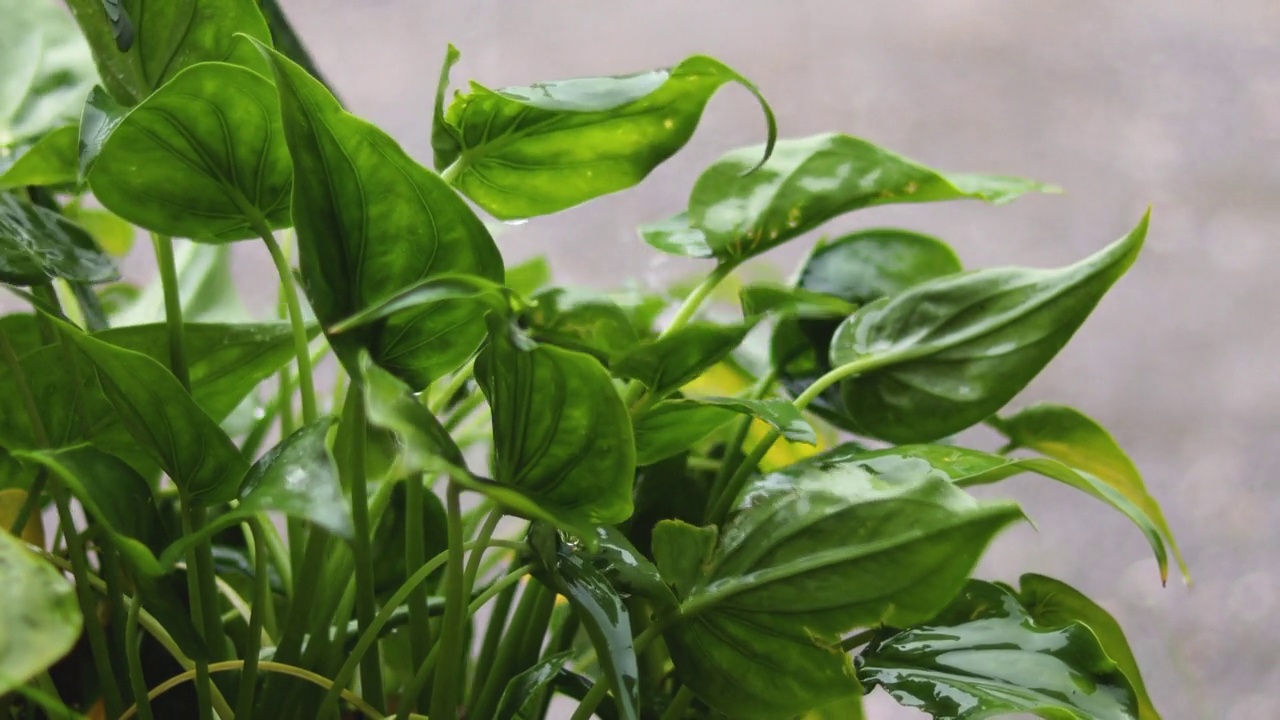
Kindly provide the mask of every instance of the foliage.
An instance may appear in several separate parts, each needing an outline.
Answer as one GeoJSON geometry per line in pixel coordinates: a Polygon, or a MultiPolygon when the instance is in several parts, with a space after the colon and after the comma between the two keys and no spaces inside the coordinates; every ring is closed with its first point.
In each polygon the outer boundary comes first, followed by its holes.
{"type": "Polygon", "coordinates": [[[434,170],[418,163],[380,128],[348,112],[322,80],[277,3],[248,0],[70,0],[71,17],[50,0],[0,0],[0,281],[30,309],[0,317],[0,717],[283,718],[546,718],[554,694],[576,701],[575,719],[862,717],[862,695],[875,687],[938,718],[974,718],[1021,711],[1056,718],[1158,718],[1131,649],[1108,612],[1063,581],[1027,574],[1018,588],[970,577],[987,546],[1024,515],[1014,502],[974,498],[967,488],[1030,472],[1087,492],[1129,517],[1149,540],[1164,575],[1177,544],[1135,465],[1098,421],[1064,405],[1005,408],[1055,356],[1142,251],[1148,219],[1094,255],[1060,269],[965,269],[944,241],[899,228],[864,229],[813,245],[793,283],[741,286],[741,318],[720,321],[704,311],[715,290],[751,258],[867,206],[972,199],[998,204],[1054,187],[1012,177],[941,172],[847,134],[779,139],[764,95],[737,70],[704,55],[638,74],[446,92],[458,51],[448,48],[433,115],[434,170]],[[508,268],[480,213],[505,221],[555,213],[637,184],[690,140],[712,95],[735,83],[759,98],[768,134],[761,145],[729,151],[693,182],[687,207],[638,231],[658,251],[714,261],[704,279],[681,297],[555,287],[545,258],[508,268]],[[280,303],[270,321],[245,309],[230,283],[228,245],[263,241],[280,277],[280,303]],[[139,230],[151,233],[160,280],[145,289],[120,281],[116,266],[139,230]],[[1008,438],[1003,449],[962,448],[951,437],[984,422],[1008,438]],[[317,388],[311,367],[330,353],[337,358],[337,384],[317,388]],[[746,338],[767,334],[767,358],[746,338]]]}

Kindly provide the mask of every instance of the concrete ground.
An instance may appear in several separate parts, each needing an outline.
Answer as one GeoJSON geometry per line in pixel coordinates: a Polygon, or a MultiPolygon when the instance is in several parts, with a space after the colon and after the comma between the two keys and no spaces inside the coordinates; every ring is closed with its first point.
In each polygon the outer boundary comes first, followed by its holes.
{"type": "MultiPolygon", "coordinates": [[[[1280,281],[1280,4],[1273,0],[1131,0],[1127,2],[975,0],[872,2],[715,0],[632,3],[381,0],[293,0],[283,3],[351,110],[383,126],[425,162],[429,159],[430,105],[446,41],[464,52],[454,85],[472,77],[492,87],[575,76],[623,73],[673,64],[693,52],[715,55],[757,82],[771,101],[786,137],[836,130],[864,137],[938,168],[1020,174],[1061,184],[1068,195],[1029,198],[1004,208],[957,204],[869,210],[831,222],[825,233],[893,223],[935,234],[953,243],[968,265],[1066,265],[1130,230],[1149,203],[1155,210],[1146,253],[1051,366],[1015,404],[1048,398],[1077,405],[1110,427],[1141,468],[1181,542],[1197,583],[1189,590],[1175,579],[1163,589],[1142,537],[1124,518],[1086,497],[1028,476],[993,489],[1021,500],[1039,529],[1022,525],[996,542],[982,574],[1010,580],[1030,569],[1068,580],[1108,606],[1126,627],[1157,705],[1167,718],[1280,718],[1280,564],[1280,497],[1273,488],[1280,473],[1280,371],[1280,281]]],[[[747,93],[729,88],[713,101],[693,142],[636,190],[512,229],[499,240],[509,260],[546,252],[563,283],[610,289],[633,277],[647,284],[706,270],[696,262],[659,256],[636,238],[632,227],[681,209],[697,171],[730,148],[762,140],[761,117],[747,93]]],[[[238,256],[245,287],[266,308],[274,292],[266,256],[247,243],[238,256]]],[[[809,237],[764,258],[788,273],[809,237]]],[[[871,700],[871,718],[917,717],[879,696],[871,700]]]]}

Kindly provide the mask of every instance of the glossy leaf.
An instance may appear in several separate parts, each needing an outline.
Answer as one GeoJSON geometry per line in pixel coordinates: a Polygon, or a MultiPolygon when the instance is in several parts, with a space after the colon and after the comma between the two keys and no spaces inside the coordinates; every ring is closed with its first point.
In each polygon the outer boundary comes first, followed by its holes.
{"type": "Polygon", "coordinates": [[[216,243],[260,237],[261,231],[291,225],[289,206],[292,171],[274,87],[267,78],[245,67],[221,62],[204,62],[186,68],[135,107],[123,107],[101,89],[90,95],[83,124],[87,131],[81,142],[81,166],[96,197],[112,212],[152,232],[216,243]]]}
{"type": "Polygon", "coordinates": [[[868,683],[880,685],[900,702],[943,720],[961,720],[1024,712],[1047,718],[1078,718],[1082,720],[1124,720],[1138,715],[1131,686],[1114,662],[1104,653],[1093,633],[1081,623],[1041,624],[1031,617],[1011,592],[990,583],[972,580],[956,601],[933,620],[895,634],[864,655],[859,674],[868,683]]]}
{"type": "Polygon", "coordinates": [[[762,149],[753,146],[727,153],[701,175],[691,193],[685,227],[674,217],[665,228],[666,237],[678,236],[681,248],[698,246],[697,237],[720,260],[737,261],[765,252],[844,213],[875,205],[966,199],[978,199],[997,204],[1008,202],[1027,192],[1057,190],[1034,181],[990,175],[945,175],[859,139],[835,133],[778,142],[769,161],[754,172],[746,172],[755,166],[762,149]]]}
{"type": "Polygon", "coordinates": [[[247,513],[272,511],[308,521],[342,538],[351,539],[353,531],[349,505],[343,494],[336,465],[326,443],[326,436],[333,423],[332,418],[326,418],[298,430],[269,451],[250,468],[239,489],[240,503],[236,511],[247,513]]]}
{"type": "MultiPolygon", "coordinates": [[[[690,139],[711,96],[727,82],[741,83],[759,99],[768,125],[768,143],[757,151],[756,161],[768,156],[777,132],[772,112],[752,83],[716,59],[693,55],[673,68],[617,77],[585,78],[492,90],[472,81],[468,92],[455,98],[433,129],[436,168],[448,168],[453,184],[488,213],[502,220],[521,219],[555,212],[637,184],[690,139]]],[[[457,56],[452,48],[443,72],[442,87],[457,56]]]]}
{"type": "Polygon", "coordinates": [[[891,484],[853,465],[832,470],[819,456],[749,484],[711,554],[706,531],[667,522],[654,534],[654,557],[682,601],[682,621],[665,635],[681,680],[717,711],[741,718],[787,718],[859,691],[853,670],[839,643],[843,634],[857,627],[908,624],[928,619],[955,597],[993,535],[1022,516],[1016,504],[979,502],[939,477],[919,476],[891,484]]]}
{"type": "Polygon", "coordinates": [[[1132,503],[1167,542],[1181,568],[1184,578],[1190,579],[1188,570],[1159,504],[1148,491],[1136,466],[1107,430],[1094,420],[1076,409],[1060,405],[1044,403],[1030,406],[1011,415],[994,421],[993,425],[1010,439],[1010,449],[1023,448],[1033,450],[1089,475],[1108,486],[1132,503]]]}
{"type": "Polygon", "coordinates": [[[586,524],[615,523],[626,519],[632,513],[632,487],[635,464],[633,432],[629,412],[616,391],[611,378],[597,360],[585,354],[533,342],[503,320],[490,316],[490,340],[475,361],[475,376],[492,409],[496,482],[519,489],[538,501],[586,524]]]}
{"type": "Polygon", "coordinates": [[[150,357],[114,346],[65,326],[62,335],[75,344],[92,363],[106,395],[124,427],[143,450],[149,454],[181,489],[195,499],[211,503],[232,499],[248,468],[238,449],[218,424],[195,403],[169,371],[150,357]]]}
{"type": "Polygon", "coordinates": [[[72,586],[57,569],[27,550],[23,543],[6,532],[0,532],[0,627],[5,629],[0,635],[0,694],[4,694],[25,683],[51,666],[71,650],[79,637],[83,620],[72,586]]]}
{"type": "Polygon", "coordinates": [[[537,720],[538,707],[535,702],[555,679],[564,665],[573,655],[568,651],[547,656],[531,667],[512,678],[503,692],[494,716],[495,720],[537,720]]]}
{"type": "Polygon", "coordinates": [[[118,279],[119,275],[113,262],[98,246],[86,231],[57,213],[22,200],[15,194],[0,191],[0,282],[23,285],[43,284],[56,277],[76,282],[99,283],[118,279]]]}
{"type": "Polygon", "coordinates": [[[264,71],[261,59],[245,48],[235,36],[241,33],[261,42],[270,42],[269,30],[255,0],[68,0],[67,4],[90,45],[105,87],[118,102],[129,105],[138,103],[190,66],[207,61],[232,62],[264,71]]]}
{"type": "Polygon", "coordinates": [[[759,283],[744,287],[739,293],[744,316],[749,317],[773,312],[793,314],[799,317],[830,318],[845,318],[855,310],[857,306],[835,295],[811,291],[803,288],[788,288],[778,285],[759,283]]]}
{"type": "Polygon", "coordinates": [[[605,682],[609,682],[620,719],[637,720],[639,716],[639,669],[632,637],[630,617],[626,604],[601,571],[588,562],[558,536],[558,532],[546,525],[537,525],[531,532],[531,542],[542,563],[542,569],[553,588],[567,599],[595,648],[605,682]]]}
{"type": "Polygon", "coordinates": [[[643,342],[611,363],[611,370],[617,375],[638,380],[648,387],[653,398],[662,398],[694,379],[703,372],[729,355],[743,340],[754,325],[754,320],[740,324],[727,326],[701,322],[691,323],[660,338],[643,342]]]}
{"type": "Polygon", "coordinates": [[[648,465],[688,449],[721,427],[736,415],[746,415],[763,421],[780,431],[787,440],[814,445],[818,442],[815,432],[800,412],[789,401],[775,398],[758,400],[718,397],[699,397],[667,401],[657,404],[635,419],[635,432],[638,464],[648,465]]]}
{"type": "Polygon", "coordinates": [[[606,296],[594,292],[565,288],[552,288],[535,296],[534,305],[521,316],[522,323],[535,340],[589,353],[606,360],[629,350],[638,342],[639,338],[626,312],[606,296]]]}
{"type": "Polygon", "coordinates": [[[850,419],[862,433],[899,443],[926,441],[952,434],[982,421],[1005,405],[1057,354],[1108,290],[1136,259],[1146,235],[1146,216],[1131,233],[1087,259],[1065,268],[1049,270],[1011,268],[977,271],[932,280],[862,307],[839,327],[831,343],[830,360],[833,368],[857,362],[863,372],[841,383],[842,400],[850,419]]]}
{"type": "Polygon", "coordinates": [[[0,158],[28,147],[58,128],[76,120],[85,97],[97,79],[87,45],[60,4],[49,0],[0,0],[0,62],[0,137],[0,158]]]}
{"type": "Polygon", "coordinates": [[[28,186],[70,186],[78,182],[78,127],[74,125],[65,125],[49,132],[28,146],[11,149],[8,157],[4,156],[5,148],[0,147],[0,190],[13,190],[28,186]]]}
{"type": "Polygon", "coordinates": [[[1039,625],[1047,627],[1059,627],[1078,622],[1088,627],[1097,638],[1104,652],[1114,661],[1133,687],[1138,707],[1137,720],[1161,720],[1147,692],[1135,657],[1119,624],[1107,611],[1074,588],[1058,580],[1037,574],[1024,574],[1020,579],[1019,599],[1032,619],[1039,625]]]}
{"type": "Polygon", "coordinates": [[[604,575],[610,585],[621,592],[634,594],[654,602],[658,607],[670,607],[677,604],[676,598],[663,580],[656,566],[628,540],[626,536],[616,528],[608,525],[602,525],[595,528],[594,548],[577,547],[569,549],[604,575]]]}
{"type": "MultiPolygon", "coordinates": [[[[371,307],[427,278],[456,274],[477,276],[499,284],[503,281],[502,258],[484,226],[461,198],[433,173],[414,162],[389,136],[370,124],[345,112],[325,87],[290,60],[263,47],[275,74],[289,150],[294,164],[293,217],[297,231],[301,276],[317,317],[325,327],[371,307]]],[[[410,309],[355,332],[332,337],[335,352],[354,370],[357,349],[366,348],[377,362],[417,389],[456,369],[476,350],[484,336],[483,305],[473,301],[457,300],[410,309]]]]}
{"type": "Polygon", "coordinates": [[[709,243],[704,232],[694,227],[687,212],[682,212],[663,220],[641,225],[637,229],[638,234],[646,243],[663,252],[674,255],[702,259],[716,257],[716,251],[709,243]]]}

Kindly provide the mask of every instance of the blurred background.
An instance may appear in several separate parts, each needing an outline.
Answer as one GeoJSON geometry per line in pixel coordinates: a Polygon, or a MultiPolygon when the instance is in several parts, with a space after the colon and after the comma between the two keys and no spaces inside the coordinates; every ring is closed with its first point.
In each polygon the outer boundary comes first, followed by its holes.
{"type": "MultiPolygon", "coordinates": [[[[936,235],[952,243],[968,266],[1056,266],[1075,261],[1129,231],[1150,203],[1155,212],[1145,253],[1065,350],[1013,406],[1043,399],[1072,403],[1108,426],[1133,457],[1165,511],[1190,565],[1196,586],[1187,589],[1174,574],[1164,588],[1144,539],[1126,519],[1084,495],[1027,475],[990,490],[1020,500],[1038,527],[1023,524],[997,540],[980,574],[1010,581],[1031,570],[1064,579],[1104,604],[1125,626],[1156,704],[1166,718],[1280,718],[1280,495],[1272,489],[1280,472],[1280,236],[1280,1],[1131,0],[1124,2],[906,0],[890,3],[651,0],[645,3],[380,0],[283,0],[283,5],[349,109],[383,127],[429,165],[430,113],[438,70],[448,41],[464,53],[453,84],[473,78],[490,87],[663,68],[697,52],[714,55],[755,81],[773,105],[784,137],[838,131],[860,136],[941,170],[1018,174],[1060,184],[1068,194],[1027,198],[1004,208],[962,203],[880,208],[848,215],[756,262],[750,273],[787,275],[815,238],[872,226],[897,225],[936,235]]],[[[661,256],[638,240],[633,227],[682,210],[696,175],[724,151],[764,139],[762,115],[747,92],[729,87],[713,100],[693,141],[637,189],[504,231],[498,240],[509,262],[546,253],[560,283],[604,289],[678,281],[710,268],[695,261],[661,256]]],[[[237,275],[252,308],[273,308],[276,283],[268,258],[255,242],[237,246],[237,275]]],[[[871,718],[919,718],[881,695],[868,699],[871,718]]]]}

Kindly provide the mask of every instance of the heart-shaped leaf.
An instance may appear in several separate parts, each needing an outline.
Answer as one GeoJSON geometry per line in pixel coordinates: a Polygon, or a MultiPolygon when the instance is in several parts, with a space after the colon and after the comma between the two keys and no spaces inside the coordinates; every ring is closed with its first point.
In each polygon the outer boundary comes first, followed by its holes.
{"type": "Polygon", "coordinates": [[[96,197],[115,214],[157,233],[215,243],[247,239],[291,224],[289,205],[292,171],[275,90],[267,78],[245,67],[221,62],[204,62],[187,67],[135,107],[122,106],[100,88],[90,95],[82,125],[87,130],[81,141],[81,166],[96,197]]]}
{"type": "Polygon", "coordinates": [[[739,346],[757,322],[753,320],[729,326],[695,321],[659,338],[642,342],[612,362],[610,368],[616,375],[638,380],[648,387],[653,398],[659,399],[680,388],[723,359],[739,346]]]}
{"type": "Polygon", "coordinates": [[[57,569],[28,551],[22,542],[5,532],[0,532],[0,626],[6,630],[0,637],[0,694],[5,694],[41,673],[70,651],[79,637],[83,620],[72,586],[57,569]]]}
{"type": "Polygon", "coordinates": [[[1137,716],[1137,706],[1131,684],[1100,646],[1097,637],[1083,623],[1042,624],[1031,617],[1015,595],[998,585],[972,580],[961,595],[934,619],[889,637],[864,655],[859,674],[865,683],[880,685],[901,703],[943,720],[965,720],[1025,712],[1049,718],[1077,718],[1081,720],[1128,720],[1137,716]]]}
{"type": "Polygon", "coordinates": [[[86,231],[56,212],[28,203],[12,193],[0,192],[0,282],[22,285],[44,284],[57,277],[75,282],[100,283],[118,279],[119,275],[113,262],[98,246],[86,231]]]}
{"type": "MultiPolygon", "coordinates": [[[[500,284],[503,280],[503,261],[487,230],[463,200],[436,175],[413,161],[394,140],[373,125],[345,112],[325,87],[286,57],[260,46],[273,69],[280,98],[286,138],[294,167],[292,210],[297,231],[301,274],[316,317],[326,327],[376,305],[423,280],[444,275],[472,275],[500,284]]],[[[377,363],[418,389],[461,366],[485,337],[482,302],[458,299],[412,308],[355,331],[330,338],[335,350],[353,373],[357,371],[357,350],[366,348],[377,363]]]]}
{"type": "MultiPolygon", "coordinates": [[[[1188,570],[1159,504],[1149,492],[1136,466],[1107,430],[1095,420],[1076,409],[1056,404],[1043,403],[1027,407],[1012,415],[994,420],[992,424],[1010,440],[1009,450],[1024,448],[1038,452],[1086,474],[1109,487],[1129,501],[1167,542],[1182,571],[1184,578],[1189,578],[1188,570]]],[[[1168,572],[1162,562],[1162,575],[1168,572]]]]}
{"type": "Polygon", "coordinates": [[[787,440],[815,445],[818,440],[813,429],[791,402],[781,399],[746,399],[719,397],[699,397],[660,402],[635,419],[635,431],[638,465],[648,465],[686,450],[722,426],[736,415],[745,415],[762,420],[781,432],[787,440]]]}
{"type": "Polygon", "coordinates": [[[55,130],[77,120],[85,97],[97,80],[88,47],[61,5],[50,0],[0,0],[0,61],[0,136],[0,157],[29,152],[29,147],[55,130]]]}
{"type": "Polygon", "coordinates": [[[237,40],[238,33],[265,43],[270,42],[270,32],[255,0],[72,0],[68,0],[67,4],[90,45],[105,87],[118,102],[129,105],[138,103],[190,66],[206,61],[232,62],[265,72],[262,60],[237,40]]]}
{"type": "Polygon", "coordinates": [[[680,678],[714,709],[741,718],[786,718],[859,691],[849,660],[840,647],[841,635],[859,626],[910,624],[928,619],[956,595],[991,538],[1022,515],[1016,504],[978,502],[942,478],[925,474],[890,484],[855,466],[830,467],[820,456],[749,484],[712,552],[707,531],[667,521],[654,532],[654,557],[682,601],[682,620],[665,634],[680,678]]]}
{"type": "Polygon", "coordinates": [[[967,199],[978,199],[997,204],[1011,201],[1029,191],[1053,192],[1057,189],[1033,181],[992,175],[945,175],[862,140],[842,134],[828,134],[778,141],[769,160],[753,172],[762,151],[760,147],[741,148],[725,155],[702,174],[691,192],[687,213],[641,229],[641,236],[659,249],[735,262],[760,254],[847,212],[876,205],[967,199]]]}
{"type": "Polygon", "coordinates": [[[1147,217],[1123,238],[1083,261],[1057,270],[1012,268],[976,271],[935,279],[862,307],[839,327],[831,343],[830,360],[833,367],[849,366],[858,375],[841,383],[845,411],[861,433],[896,442],[918,442],[944,437],[974,425],[999,410],[1049,362],[1077,330],[1104,295],[1136,259],[1146,235],[1147,217]]]}
{"type": "Polygon", "coordinates": [[[607,371],[592,356],[548,345],[537,345],[501,318],[490,316],[490,340],[475,362],[475,377],[492,407],[496,482],[521,490],[542,504],[583,524],[616,523],[626,519],[632,512],[632,488],[635,466],[634,442],[630,416],[607,371]]]}
{"type": "MultiPolygon", "coordinates": [[[[673,68],[617,77],[585,78],[492,90],[472,81],[468,93],[458,95],[442,115],[438,108],[433,136],[437,169],[446,168],[455,186],[490,214],[502,220],[521,219],[555,212],[637,184],[690,139],[711,96],[724,84],[737,81],[759,98],[768,124],[768,143],[757,151],[756,163],[768,155],[777,131],[772,112],[752,83],[716,59],[693,55],[673,68]]],[[[447,83],[449,66],[457,61],[457,52],[451,47],[440,84],[447,83]]]]}

